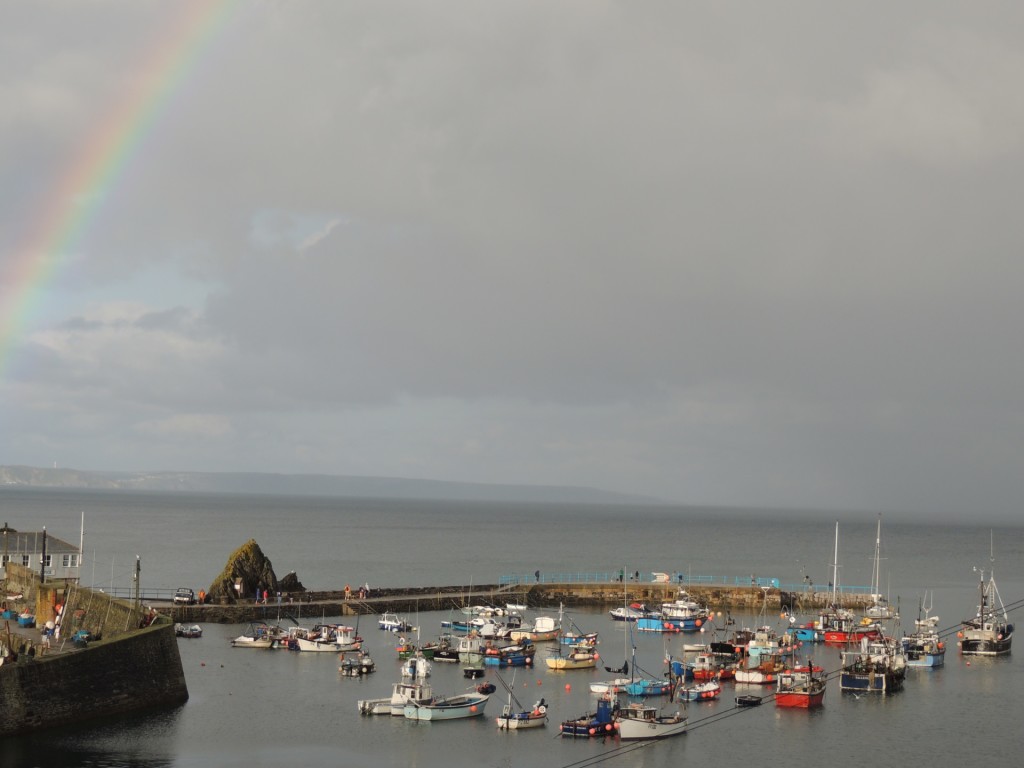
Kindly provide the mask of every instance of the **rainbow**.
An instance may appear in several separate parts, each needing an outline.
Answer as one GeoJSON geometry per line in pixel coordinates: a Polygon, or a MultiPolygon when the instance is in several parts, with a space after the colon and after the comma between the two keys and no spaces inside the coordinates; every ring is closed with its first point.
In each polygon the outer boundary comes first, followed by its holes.
{"type": "Polygon", "coordinates": [[[73,161],[47,195],[46,203],[32,220],[27,233],[14,249],[0,284],[0,371],[2,375],[20,337],[40,299],[123,175],[125,169],[185,81],[194,70],[228,18],[237,0],[194,0],[172,6],[182,10],[140,70],[143,74],[138,85],[101,123],[73,155],[73,161]]]}

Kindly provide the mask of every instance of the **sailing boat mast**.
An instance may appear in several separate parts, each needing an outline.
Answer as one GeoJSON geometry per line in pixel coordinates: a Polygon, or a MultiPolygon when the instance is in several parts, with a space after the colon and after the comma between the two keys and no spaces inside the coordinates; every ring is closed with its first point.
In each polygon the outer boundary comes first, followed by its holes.
{"type": "Polygon", "coordinates": [[[837,596],[838,590],[838,552],[839,530],[839,524],[836,520],[835,529],[835,541],[834,556],[832,566],[833,577],[832,582],[832,597],[831,601],[833,606],[838,606],[838,600],[837,596]]]}
{"type": "Polygon", "coordinates": [[[872,593],[871,598],[877,605],[881,597],[880,592],[880,533],[881,515],[879,512],[877,526],[872,581],[872,593]]]}

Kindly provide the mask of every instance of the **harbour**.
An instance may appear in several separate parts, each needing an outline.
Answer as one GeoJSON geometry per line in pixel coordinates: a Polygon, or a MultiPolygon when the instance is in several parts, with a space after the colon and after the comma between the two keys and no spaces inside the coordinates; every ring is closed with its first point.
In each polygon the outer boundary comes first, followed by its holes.
{"type": "MultiPolygon", "coordinates": [[[[341,613],[357,628],[377,666],[372,675],[343,676],[336,654],[234,649],[231,643],[249,624],[203,621],[202,637],[177,641],[190,696],[186,704],[155,713],[6,739],[3,765],[128,766],[189,768],[210,765],[272,766],[288,761],[361,767],[370,762],[432,766],[622,764],[673,765],[681,761],[762,761],[767,751],[784,748],[788,759],[813,759],[825,745],[841,754],[861,754],[865,732],[887,760],[940,765],[976,758],[999,760],[1014,743],[1014,709],[1024,703],[1024,676],[1014,656],[961,658],[955,644],[956,626],[975,611],[978,584],[975,564],[989,565],[989,526],[926,526],[886,520],[883,567],[905,631],[911,629],[920,594],[930,593],[949,647],[942,669],[910,669],[901,691],[882,696],[840,690],[840,651],[833,646],[804,644],[827,678],[823,706],[807,711],[787,711],[772,704],[738,708],[735,697],[765,694],[764,688],[725,681],[717,701],[686,703],[687,734],[657,743],[554,738],[560,721],[594,709],[589,683],[609,676],[602,667],[622,665],[624,649],[634,640],[640,667],[660,676],[665,656],[682,657],[684,647],[725,629],[726,616],[693,633],[633,634],[608,614],[609,605],[584,602],[606,591],[631,598],[668,586],[615,581],[621,565],[626,571],[691,573],[690,592],[698,591],[698,574],[779,579],[779,588],[813,581],[815,593],[824,591],[834,553],[834,518],[811,521],[779,515],[725,517],[700,511],[523,507],[258,498],[91,495],[16,495],[20,528],[27,513],[53,530],[74,530],[86,505],[86,575],[98,588],[131,591],[134,556],[141,552],[143,585],[203,587],[211,582],[241,538],[254,536],[280,571],[297,570],[303,583],[328,604],[304,603],[295,618],[305,626],[319,622],[345,584],[371,584],[370,612],[341,613]],[[541,581],[563,574],[609,574],[611,581],[580,587],[566,613],[583,629],[600,632],[596,669],[485,668],[483,681],[506,678],[527,707],[544,697],[549,723],[520,733],[499,730],[491,718],[501,713],[501,695],[493,695],[483,716],[444,724],[361,716],[356,702],[386,696],[401,674],[395,635],[377,629],[374,613],[395,608],[419,628],[419,640],[437,639],[442,622],[462,614],[458,606],[521,593],[539,569],[541,581]],[[407,594],[415,584],[446,585],[454,593],[435,609],[437,586],[425,597],[407,594]],[[568,526],[581,531],[570,544],[544,532],[568,526]],[[522,525],[511,539],[497,521],[513,513],[522,525]],[[151,529],[132,535],[127,520],[151,529]],[[506,577],[517,574],[523,583],[514,587],[506,577]],[[416,538],[395,534],[416,527],[416,538]],[[166,531],[203,532],[176,537],[166,531]],[[367,556],[369,547],[388,558],[367,556]],[[53,518],[65,506],[64,522],[53,518]]],[[[870,583],[876,517],[841,521],[841,583],[870,583]]],[[[1001,591],[1011,605],[1024,593],[1020,564],[1024,531],[998,529],[995,566],[1001,591]]],[[[756,607],[750,583],[734,587],[750,595],[751,604],[726,609],[737,626],[788,626],[780,611],[756,607]]],[[[453,695],[478,683],[463,677],[460,664],[434,663],[429,681],[437,694],[453,695]]],[[[556,595],[574,581],[558,581],[529,601],[526,617],[557,614],[556,595]]],[[[260,611],[276,622],[276,594],[260,611]]]]}

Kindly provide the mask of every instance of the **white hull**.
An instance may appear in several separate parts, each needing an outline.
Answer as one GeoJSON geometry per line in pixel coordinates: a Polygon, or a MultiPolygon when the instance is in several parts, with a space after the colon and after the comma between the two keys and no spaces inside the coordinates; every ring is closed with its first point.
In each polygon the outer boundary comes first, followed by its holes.
{"type": "Polygon", "coordinates": [[[407,719],[428,721],[460,719],[483,715],[489,695],[459,695],[446,698],[433,699],[431,703],[423,703],[411,702],[405,706],[403,713],[407,719]]]}
{"type": "Polygon", "coordinates": [[[622,740],[641,740],[660,739],[685,733],[687,725],[687,718],[679,711],[668,715],[659,714],[658,709],[650,705],[633,703],[616,712],[614,727],[622,740]]]}

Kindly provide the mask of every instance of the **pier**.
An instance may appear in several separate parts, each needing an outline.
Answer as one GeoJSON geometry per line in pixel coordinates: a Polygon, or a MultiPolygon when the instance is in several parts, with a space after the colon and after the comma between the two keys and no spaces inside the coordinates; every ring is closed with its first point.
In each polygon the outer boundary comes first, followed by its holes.
{"type": "MultiPolygon", "coordinates": [[[[346,597],[342,591],[312,591],[285,596],[270,595],[266,603],[248,599],[235,602],[186,606],[172,604],[169,600],[150,600],[149,604],[176,622],[189,623],[245,623],[255,621],[277,622],[282,616],[297,621],[346,616],[375,615],[385,612],[408,614],[420,611],[456,610],[473,605],[503,605],[509,602],[523,604],[534,610],[552,610],[552,606],[612,608],[627,602],[654,606],[674,600],[682,587],[695,600],[714,610],[757,610],[765,605],[775,613],[788,609],[797,613],[808,613],[828,605],[832,593],[771,584],[698,584],[632,581],[620,582],[617,577],[606,581],[575,580],[557,581],[547,578],[529,583],[519,582],[495,584],[392,588],[374,588],[369,598],[346,597]]],[[[850,608],[866,607],[872,603],[867,593],[843,591],[842,603],[850,608]]]]}

